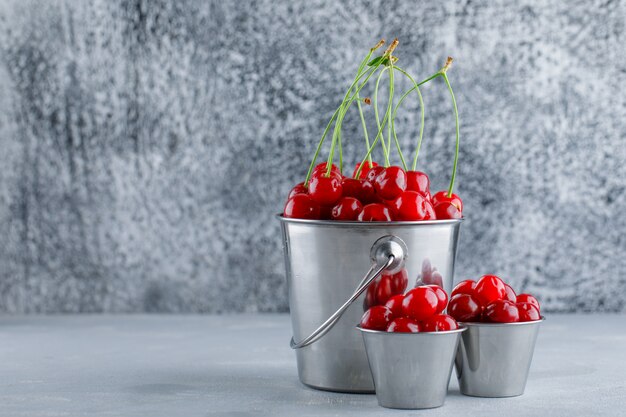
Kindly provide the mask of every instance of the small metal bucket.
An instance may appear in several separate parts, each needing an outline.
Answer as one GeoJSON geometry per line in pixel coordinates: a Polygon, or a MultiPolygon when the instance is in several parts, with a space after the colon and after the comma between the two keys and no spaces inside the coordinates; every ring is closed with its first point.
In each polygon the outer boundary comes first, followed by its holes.
{"type": "Polygon", "coordinates": [[[532,360],[535,344],[542,319],[537,321],[513,323],[476,323],[472,322],[462,323],[468,329],[463,335],[457,352],[455,364],[461,392],[465,395],[483,397],[509,397],[523,395],[532,360]]]}
{"type": "Polygon", "coordinates": [[[359,328],[362,333],[371,370],[374,380],[376,394],[379,405],[387,408],[410,409],[419,409],[440,407],[444,404],[460,335],[466,329],[462,327],[457,330],[425,333],[390,333],[359,328]]]}
{"type": "Polygon", "coordinates": [[[444,220],[405,222],[348,222],[290,219],[277,215],[281,222],[293,336],[290,346],[296,350],[299,377],[302,383],[315,388],[343,392],[374,392],[374,386],[362,339],[354,327],[358,323],[364,311],[363,294],[369,284],[386,270],[390,272],[405,267],[410,278],[409,286],[413,285],[416,278],[427,284],[440,284],[448,293],[452,287],[456,249],[461,220],[444,220]]]}

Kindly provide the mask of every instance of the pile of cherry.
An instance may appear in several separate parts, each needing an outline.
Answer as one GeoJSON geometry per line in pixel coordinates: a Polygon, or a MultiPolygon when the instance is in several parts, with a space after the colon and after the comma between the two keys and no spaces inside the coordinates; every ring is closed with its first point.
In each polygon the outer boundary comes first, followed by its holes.
{"type": "Polygon", "coordinates": [[[449,302],[447,293],[438,285],[420,285],[404,293],[408,283],[408,277],[405,269],[395,274],[384,274],[380,279],[371,284],[366,293],[365,306],[366,310],[360,322],[361,328],[382,331],[411,333],[445,331],[458,329],[458,322],[482,322],[505,323],[535,321],[541,318],[539,302],[532,295],[526,294],[516,295],[513,289],[495,275],[485,275],[476,282],[469,280],[462,281],[453,289],[449,302]],[[447,307],[448,314],[443,314],[447,307]]]}
{"type": "Polygon", "coordinates": [[[458,219],[462,217],[463,204],[460,198],[453,192],[450,196],[447,191],[440,191],[431,196],[429,176],[419,171],[406,171],[397,166],[383,167],[374,162],[367,162],[358,174],[360,163],[356,166],[352,177],[343,176],[340,170],[333,164],[328,174],[327,163],[320,163],[314,169],[307,187],[304,183],[297,184],[290,192],[282,214],[289,218],[333,220],[344,221],[408,221],[446,219],[458,219]]]}

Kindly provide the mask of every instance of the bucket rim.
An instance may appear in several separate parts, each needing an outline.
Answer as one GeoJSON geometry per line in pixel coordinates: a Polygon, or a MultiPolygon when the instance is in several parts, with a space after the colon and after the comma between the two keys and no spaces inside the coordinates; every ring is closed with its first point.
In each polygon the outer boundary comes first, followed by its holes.
{"type": "Polygon", "coordinates": [[[538,325],[546,320],[545,316],[541,316],[539,320],[520,322],[501,323],[493,322],[457,322],[461,325],[469,327],[508,327],[517,326],[534,325],[538,325]]]}
{"type": "Polygon", "coordinates": [[[427,220],[411,221],[399,221],[377,222],[346,221],[328,220],[316,220],[292,218],[285,218],[282,213],[278,213],[274,216],[283,223],[294,223],[324,226],[370,228],[375,227],[387,227],[418,226],[459,224],[466,218],[456,219],[427,220]]]}
{"type": "Polygon", "coordinates": [[[378,330],[368,329],[363,328],[359,325],[355,327],[362,333],[376,334],[387,335],[390,337],[414,337],[421,336],[425,337],[429,336],[440,335],[440,336],[458,333],[461,333],[467,330],[467,327],[459,321],[459,326],[457,329],[445,331],[425,332],[418,332],[414,333],[406,332],[390,332],[378,330]]]}

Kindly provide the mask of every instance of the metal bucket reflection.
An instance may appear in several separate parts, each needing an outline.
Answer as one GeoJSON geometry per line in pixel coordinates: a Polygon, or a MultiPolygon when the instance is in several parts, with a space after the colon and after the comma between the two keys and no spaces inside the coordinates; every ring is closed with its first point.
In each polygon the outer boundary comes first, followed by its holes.
{"type": "MultiPolygon", "coordinates": [[[[414,285],[416,278],[420,283],[441,285],[448,293],[452,289],[455,257],[461,220],[441,220],[410,222],[345,222],[290,219],[278,215],[282,228],[286,273],[289,290],[289,301],[294,339],[303,340],[334,313],[351,295],[371,266],[370,251],[377,240],[386,235],[396,236],[405,242],[408,249],[405,261],[410,286],[414,285]]],[[[362,339],[355,327],[364,312],[364,293],[341,315],[332,329],[320,339],[309,345],[296,350],[299,378],[305,384],[314,388],[344,392],[373,392],[374,386],[362,339]]]]}

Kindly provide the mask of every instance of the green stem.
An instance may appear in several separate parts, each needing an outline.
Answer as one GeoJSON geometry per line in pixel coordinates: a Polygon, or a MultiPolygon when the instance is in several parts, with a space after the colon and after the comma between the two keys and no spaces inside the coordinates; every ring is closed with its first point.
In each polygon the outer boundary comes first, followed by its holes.
{"type": "MultiPolygon", "coordinates": [[[[384,68],[380,73],[378,77],[376,82],[373,96],[374,104],[374,108],[375,118],[377,123],[377,127],[380,131],[381,125],[379,118],[378,105],[378,100],[377,100],[380,81],[383,75],[387,68],[384,68]]],[[[388,152],[384,140],[382,140],[381,143],[383,151],[383,154],[385,161],[388,157],[388,152]]]]}
{"type": "Polygon", "coordinates": [[[407,96],[413,91],[417,91],[420,104],[421,116],[419,137],[411,170],[416,171],[418,156],[421,148],[423,137],[425,122],[425,107],[422,95],[419,86],[424,84],[440,75],[439,72],[419,83],[417,83],[411,75],[403,69],[396,67],[396,69],[406,76],[413,83],[414,87],[410,89],[402,96],[395,109],[392,119],[393,132],[395,138],[395,119],[398,108],[407,96]]]}
{"type": "MultiPolygon", "coordinates": [[[[337,135],[341,136],[341,128],[343,120],[350,106],[357,98],[360,91],[367,83],[373,74],[377,72],[378,68],[382,65],[382,62],[364,72],[360,78],[364,75],[368,74],[364,81],[360,84],[353,95],[348,99],[344,99],[340,107],[340,111],[335,124],[335,129],[328,160],[326,176],[330,176],[330,173],[332,165],[332,160],[334,156],[335,146],[337,135]]],[[[354,83],[346,95],[348,95],[354,85],[354,83]]]]}
{"type": "MultiPolygon", "coordinates": [[[[393,115],[389,117],[391,117],[391,121],[388,125],[389,129],[389,149],[391,145],[391,137],[393,136],[400,159],[403,167],[406,172],[408,170],[405,159],[401,150],[400,144],[395,132],[393,115]]],[[[393,61],[390,60],[390,87],[395,93],[394,78],[394,70],[393,61]]],[[[393,102],[393,95],[390,101],[393,102]]]]}
{"type": "MultiPolygon", "coordinates": [[[[357,105],[361,122],[362,124],[364,136],[365,137],[366,149],[369,149],[370,145],[369,139],[366,122],[364,116],[361,104],[359,95],[357,93],[357,105]]],[[[372,159],[371,154],[368,159],[371,167],[372,164],[372,159]]]]}
{"type": "Polygon", "coordinates": [[[460,136],[460,126],[459,121],[458,110],[456,101],[455,96],[448,78],[446,73],[443,71],[442,76],[448,88],[451,98],[453,105],[455,117],[456,135],[455,155],[453,167],[452,175],[448,191],[448,197],[451,197],[452,194],[456,176],[458,159],[459,154],[460,136]]]}

